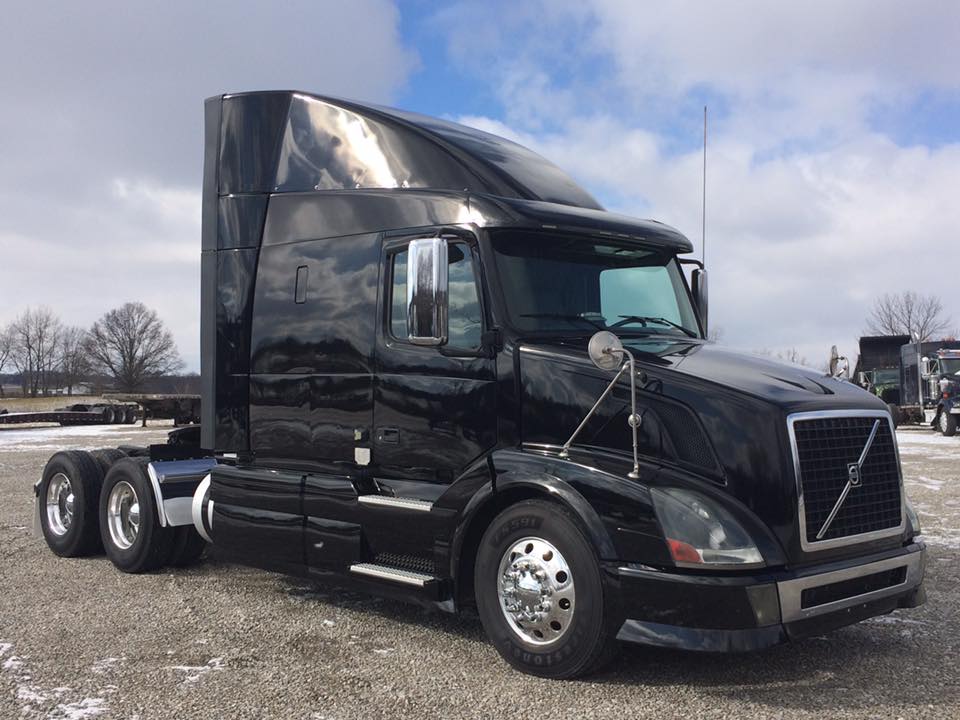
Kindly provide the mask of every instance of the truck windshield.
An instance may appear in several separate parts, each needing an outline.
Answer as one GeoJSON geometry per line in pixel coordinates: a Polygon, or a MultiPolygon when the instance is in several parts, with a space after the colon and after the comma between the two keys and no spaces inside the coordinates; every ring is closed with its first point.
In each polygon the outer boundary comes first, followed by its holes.
{"type": "Polygon", "coordinates": [[[939,362],[940,364],[941,374],[946,375],[956,375],[960,374],[960,358],[941,358],[939,362]]]}
{"type": "Polygon", "coordinates": [[[523,332],[569,333],[573,331],[587,333],[602,329],[641,334],[669,334],[700,337],[700,331],[678,263],[673,255],[658,250],[604,240],[536,232],[496,231],[491,234],[496,264],[512,326],[523,332]]]}
{"type": "Polygon", "coordinates": [[[877,385],[886,384],[895,384],[899,382],[899,371],[896,369],[890,369],[887,368],[875,370],[873,377],[873,383],[877,385]]]}

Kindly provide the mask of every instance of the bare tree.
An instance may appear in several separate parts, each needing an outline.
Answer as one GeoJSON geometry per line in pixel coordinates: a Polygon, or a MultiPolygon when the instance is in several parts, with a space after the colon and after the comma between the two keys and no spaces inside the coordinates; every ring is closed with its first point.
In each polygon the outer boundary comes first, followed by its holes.
{"type": "Polygon", "coordinates": [[[776,358],[785,362],[807,366],[808,364],[807,359],[803,356],[797,348],[793,347],[783,351],[777,352],[776,358]]]}
{"type": "Polygon", "coordinates": [[[909,335],[923,342],[934,339],[946,331],[950,323],[950,319],[944,315],[943,305],[939,297],[935,295],[924,296],[912,291],[907,291],[897,294],[885,294],[875,300],[867,320],[867,332],[879,335],[909,335]]]}
{"type": "Polygon", "coordinates": [[[177,372],[183,365],[171,333],[166,328],[155,311],[138,302],[132,302],[110,311],[100,318],[91,328],[87,345],[91,359],[95,368],[114,378],[118,389],[127,392],[139,390],[147,378],[177,372]]]}
{"type": "Polygon", "coordinates": [[[12,323],[13,345],[10,358],[20,377],[24,395],[34,397],[49,391],[55,368],[58,348],[62,330],[62,323],[49,308],[41,307],[34,310],[29,308],[12,323]]]}
{"type": "Polygon", "coordinates": [[[68,395],[72,395],[74,386],[86,379],[90,372],[91,365],[86,331],[82,328],[70,326],[64,329],[61,335],[57,365],[61,383],[66,389],[68,395]]]}
{"type": "MultiPolygon", "coordinates": [[[[10,359],[14,346],[14,333],[11,325],[0,327],[0,373],[2,373],[7,364],[10,359]]],[[[4,397],[4,390],[2,380],[0,380],[0,397],[4,397]]]]}

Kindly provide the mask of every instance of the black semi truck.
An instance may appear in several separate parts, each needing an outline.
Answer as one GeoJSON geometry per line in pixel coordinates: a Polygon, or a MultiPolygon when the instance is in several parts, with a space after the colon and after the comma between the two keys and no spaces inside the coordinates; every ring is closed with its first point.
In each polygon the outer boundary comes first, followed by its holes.
{"type": "Polygon", "coordinates": [[[883,400],[887,405],[895,424],[910,422],[930,425],[946,436],[956,435],[960,414],[960,341],[945,340],[911,343],[909,334],[887,336],[866,336],[859,339],[860,353],[855,371],[857,383],[883,400]]]}
{"type": "Polygon", "coordinates": [[[923,603],[924,546],[903,486],[896,439],[885,403],[861,388],[809,371],[727,351],[707,342],[706,276],[685,236],[664,224],[610,214],[557,167],[519,145],[460,125],[392,109],[294,92],[259,92],[210,98],[207,102],[202,239],[202,419],[199,444],[182,434],[169,444],[99,453],[57,452],[36,487],[38,522],[52,550],[67,556],[104,550],[120,571],[137,572],[194,561],[206,541],[241,563],[343,584],[456,612],[475,607],[490,639],[509,664],[543,677],[568,678],[599,668],[621,641],[705,651],[751,651],[923,603]]]}

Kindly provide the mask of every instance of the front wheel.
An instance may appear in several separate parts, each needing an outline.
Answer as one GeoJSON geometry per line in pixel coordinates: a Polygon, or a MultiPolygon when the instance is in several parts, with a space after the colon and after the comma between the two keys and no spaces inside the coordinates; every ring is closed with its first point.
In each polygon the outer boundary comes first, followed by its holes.
{"type": "Polygon", "coordinates": [[[554,679],[571,678],[597,670],[610,659],[616,650],[615,629],[610,626],[600,569],[591,545],[576,522],[563,507],[549,502],[534,500],[519,503],[506,509],[495,518],[481,540],[475,570],[476,600],[479,614],[488,637],[507,662],[524,672],[554,679]]]}
{"type": "Polygon", "coordinates": [[[956,417],[951,413],[944,409],[941,409],[938,419],[938,425],[941,432],[944,436],[950,437],[955,435],[957,431],[957,424],[956,417]]]}

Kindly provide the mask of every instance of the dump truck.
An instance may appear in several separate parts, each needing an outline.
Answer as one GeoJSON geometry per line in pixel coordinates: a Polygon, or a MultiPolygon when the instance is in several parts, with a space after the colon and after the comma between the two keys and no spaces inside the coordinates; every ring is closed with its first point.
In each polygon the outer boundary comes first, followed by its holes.
{"type": "Polygon", "coordinates": [[[374,105],[298,92],[256,92],[218,96],[206,101],[201,253],[201,424],[165,444],[90,454],[60,451],[50,459],[35,490],[38,524],[52,551],[67,557],[103,550],[119,570],[132,574],[195,561],[206,543],[236,562],[415,602],[450,613],[475,611],[503,660],[522,671],[549,678],[570,678],[602,668],[622,642],[699,651],[754,651],[923,603],[924,544],[904,487],[893,426],[886,404],[862,388],[808,370],[734,352],[707,341],[707,275],[684,234],[662,223],[613,214],[552,163],[518,144],[456,123],[374,105]]]}

